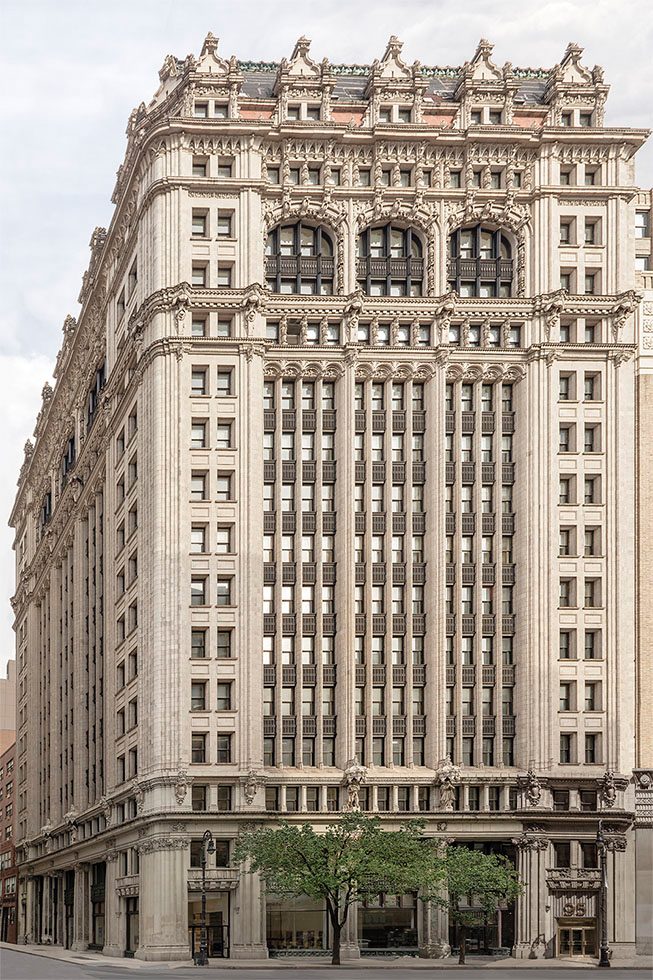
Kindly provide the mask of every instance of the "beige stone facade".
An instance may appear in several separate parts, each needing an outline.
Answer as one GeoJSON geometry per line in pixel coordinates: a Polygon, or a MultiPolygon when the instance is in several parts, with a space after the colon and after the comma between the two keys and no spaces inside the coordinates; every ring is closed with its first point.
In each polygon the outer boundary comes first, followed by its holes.
{"type": "MultiPolygon", "coordinates": [[[[279,65],[222,59],[210,34],[198,58],[165,58],[155,99],[132,112],[111,227],[94,231],[78,319],[66,318],[54,389],[45,386],[33,444],[28,444],[15,507],[17,578],[19,936],[159,960],[187,958],[195,940],[199,906],[199,841],[208,827],[220,844],[208,867],[211,954],[244,957],[320,950],[330,942],[322,909],[263,895],[258,880],[230,864],[230,847],[245,819],[326,822],[345,805],[354,761],[365,768],[360,804],[394,827],[410,812],[424,817],[428,833],[500,851],[514,859],[527,884],[523,898],[472,939],[522,956],[594,953],[597,945],[597,826],[604,817],[608,843],[609,943],[619,953],[635,950],[635,769],[643,802],[653,759],[644,732],[650,685],[650,604],[641,603],[651,549],[637,548],[633,512],[642,526],[652,511],[636,467],[650,467],[644,427],[651,424],[646,304],[637,272],[634,158],[647,133],[604,126],[604,72],[585,68],[574,44],[550,71],[496,66],[486,41],[461,69],[407,65],[395,37],[372,67],[316,63],[304,38],[279,65]]],[[[352,916],[344,949],[350,957],[394,948],[438,956],[457,940],[444,915],[413,899],[384,896],[352,916]]]]}

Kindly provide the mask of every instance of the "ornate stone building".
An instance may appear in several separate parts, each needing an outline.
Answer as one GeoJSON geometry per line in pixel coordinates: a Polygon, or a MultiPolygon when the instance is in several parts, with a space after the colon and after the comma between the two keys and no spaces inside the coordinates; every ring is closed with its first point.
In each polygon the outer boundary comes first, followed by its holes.
{"type": "MultiPolygon", "coordinates": [[[[326,822],[347,804],[378,813],[390,828],[419,813],[431,834],[502,852],[515,861],[527,885],[523,899],[473,930],[472,946],[510,949],[516,956],[593,954],[597,944],[597,828],[602,817],[607,840],[610,945],[621,953],[635,950],[635,768],[642,786],[652,759],[635,751],[642,720],[633,665],[642,633],[635,606],[641,565],[632,518],[638,497],[635,423],[647,317],[636,289],[634,157],[647,133],[603,125],[607,89],[601,68],[586,69],[574,44],[550,71],[496,66],[487,42],[459,69],[406,64],[396,37],[372,66],[315,63],[303,38],[280,64],[224,60],[210,34],[199,57],[166,57],[155,97],[132,112],[110,228],[95,230],[77,318],[66,318],[53,389],[46,384],[33,444],[28,442],[16,503],[17,761],[20,938],[164,960],[188,958],[198,931],[201,834],[210,828],[218,841],[207,870],[212,954],[244,958],[322,949],[330,943],[324,911],[308,901],[283,902],[229,861],[234,838],[245,819],[326,822]]],[[[457,940],[443,915],[412,897],[380,896],[352,917],[344,950],[350,956],[395,948],[436,956],[457,940]]]]}

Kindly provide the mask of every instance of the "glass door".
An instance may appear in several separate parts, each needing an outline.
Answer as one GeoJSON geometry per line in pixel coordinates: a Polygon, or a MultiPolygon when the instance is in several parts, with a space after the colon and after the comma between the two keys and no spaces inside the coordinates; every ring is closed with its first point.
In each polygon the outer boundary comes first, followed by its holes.
{"type": "Polygon", "coordinates": [[[596,931],[594,925],[580,926],[559,927],[558,934],[558,955],[570,957],[591,956],[596,956],[596,931]]]}

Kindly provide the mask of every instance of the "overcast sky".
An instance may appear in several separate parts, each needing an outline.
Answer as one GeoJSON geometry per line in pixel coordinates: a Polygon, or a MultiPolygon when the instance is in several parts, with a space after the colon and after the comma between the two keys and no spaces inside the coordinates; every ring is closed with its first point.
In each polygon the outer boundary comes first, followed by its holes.
{"type": "MultiPolygon", "coordinates": [[[[0,310],[0,397],[3,402],[3,474],[0,484],[0,677],[14,646],[9,598],[13,591],[12,533],[6,528],[25,440],[32,435],[43,383],[50,378],[66,313],[78,314],[77,295],[89,255],[88,244],[94,226],[108,226],[112,212],[110,197],[125,145],[125,127],[131,108],[153,97],[164,55],[198,53],[209,29],[220,38],[220,53],[245,59],[277,61],[291,54],[295,40],[303,34],[311,38],[314,59],[368,64],[381,57],[390,34],[403,39],[405,60],[438,65],[459,65],[471,57],[481,36],[495,43],[494,60],[500,64],[548,68],[560,60],[569,40],[585,47],[584,64],[602,64],[612,89],[607,106],[607,124],[651,127],[653,98],[653,14],[650,0],[466,0],[303,0],[25,0],[3,0],[0,16],[1,53],[3,64],[0,116],[3,150],[0,156],[0,310]]],[[[639,157],[638,180],[643,187],[653,185],[653,146],[646,146],[639,157]]]]}

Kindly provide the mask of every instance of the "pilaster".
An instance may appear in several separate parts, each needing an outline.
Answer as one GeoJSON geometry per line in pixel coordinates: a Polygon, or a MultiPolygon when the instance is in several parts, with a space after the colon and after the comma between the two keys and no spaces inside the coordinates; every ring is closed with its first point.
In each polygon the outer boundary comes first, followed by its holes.
{"type": "Polygon", "coordinates": [[[75,866],[74,900],[73,914],[74,918],[74,937],[71,949],[76,950],[83,950],[88,948],[89,940],[89,913],[90,899],[89,868],[88,864],[80,864],[75,866]]]}
{"type": "Polygon", "coordinates": [[[124,949],[124,924],[120,907],[120,900],[116,892],[116,883],[118,864],[118,851],[108,851],[106,857],[105,898],[105,943],[102,951],[105,956],[119,957],[123,955],[124,949]]]}

